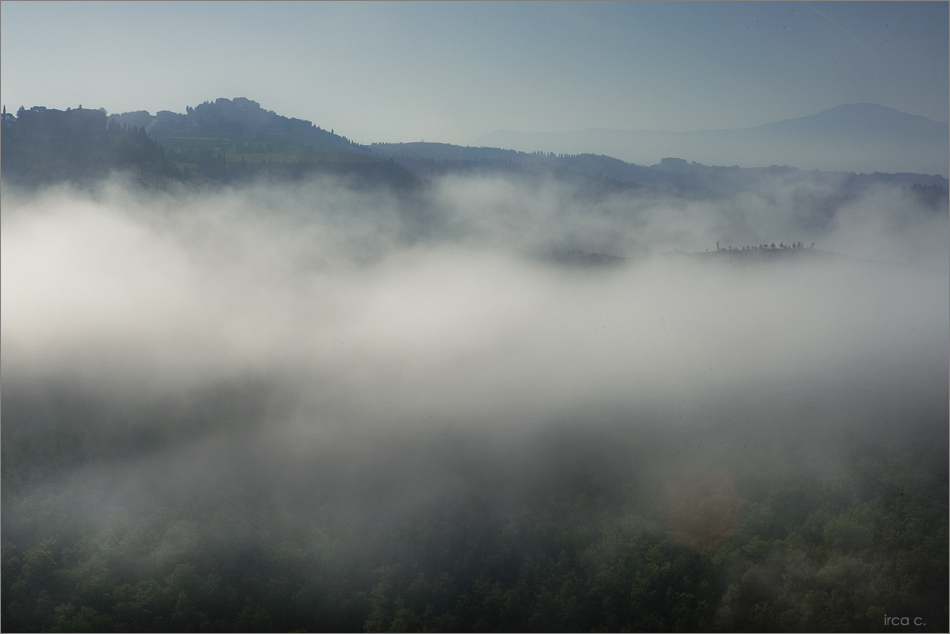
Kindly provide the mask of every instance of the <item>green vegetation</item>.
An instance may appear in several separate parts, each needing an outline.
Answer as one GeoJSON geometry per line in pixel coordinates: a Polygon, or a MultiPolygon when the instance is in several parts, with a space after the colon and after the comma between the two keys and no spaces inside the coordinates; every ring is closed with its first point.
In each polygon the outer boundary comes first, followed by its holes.
{"type": "Polygon", "coordinates": [[[190,404],[163,404],[119,414],[61,399],[61,409],[37,418],[40,408],[15,398],[3,424],[3,628],[10,631],[889,631],[884,615],[920,617],[925,624],[914,631],[947,630],[947,459],[940,432],[904,427],[914,442],[859,442],[817,456],[828,468],[798,470],[795,455],[823,453],[800,439],[773,440],[775,455],[789,455],[787,466],[764,467],[757,453],[725,463],[684,455],[674,432],[650,427],[547,432],[500,452],[469,438],[451,440],[417,437],[360,455],[349,445],[333,446],[301,463],[285,456],[243,459],[240,469],[259,474],[245,481],[220,482],[209,489],[191,482],[179,493],[154,493],[165,478],[180,477],[157,457],[220,431],[251,428],[261,415],[264,391],[246,385],[199,394],[190,404]],[[460,477],[464,480],[449,492],[425,494],[419,488],[460,477]],[[151,474],[128,468],[135,463],[153,464],[151,474]],[[405,481],[405,470],[418,471],[416,480],[405,481]],[[438,465],[424,456],[448,456],[438,465]],[[359,473],[345,473],[357,461],[359,473]]]}
{"type": "Polygon", "coordinates": [[[16,117],[4,112],[2,123],[2,160],[4,180],[20,185],[34,187],[65,181],[86,182],[104,178],[112,170],[122,168],[134,171],[143,180],[174,176],[176,172],[173,164],[166,158],[164,150],[156,141],[149,139],[142,128],[121,125],[115,122],[108,123],[105,112],[98,110],[72,110],[62,111],[35,107],[29,110],[20,109],[16,117]]]}

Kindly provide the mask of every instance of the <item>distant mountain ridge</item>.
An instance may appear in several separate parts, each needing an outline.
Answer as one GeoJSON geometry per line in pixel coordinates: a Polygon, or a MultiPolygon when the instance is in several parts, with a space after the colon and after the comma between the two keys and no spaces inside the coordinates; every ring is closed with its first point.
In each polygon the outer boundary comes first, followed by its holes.
{"type": "Polygon", "coordinates": [[[914,173],[947,175],[950,170],[950,125],[875,104],[863,103],[844,105],[801,118],[783,120],[749,128],[684,132],[595,129],[557,133],[524,133],[509,131],[497,131],[479,138],[474,144],[531,152],[536,151],[575,154],[587,153],[608,155],[632,163],[653,164],[663,157],[680,156],[696,162],[712,165],[752,167],[783,165],[827,171],[914,173]]]}
{"type": "Polygon", "coordinates": [[[948,131],[948,124],[940,123],[919,115],[913,115],[873,103],[860,103],[838,106],[812,115],[765,124],[752,128],[751,130],[805,133],[825,135],[831,134],[846,135],[865,132],[869,127],[873,127],[881,134],[895,134],[899,135],[944,132],[948,131]]]}

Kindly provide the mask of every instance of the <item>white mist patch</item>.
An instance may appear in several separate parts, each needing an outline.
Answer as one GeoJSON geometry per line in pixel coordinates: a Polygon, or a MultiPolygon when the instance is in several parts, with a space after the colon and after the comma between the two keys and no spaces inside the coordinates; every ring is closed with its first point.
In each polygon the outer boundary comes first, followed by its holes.
{"type": "Polygon", "coordinates": [[[4,362],[27,363],[35,367],[71,362],[82,365],[104,361],[111,356],[124,357],[128,348],[137,348],[153,359],[177,355],[167,346],[177,340],[188,347],[201,341],[201,324],[207,329],[213,301],[206,297],[203,311],[193,311],[201,285],[185,251],[178,245],[127,216],[88,201],[51,201],[50,207],[26,210],[21,213],[4,215],[2,239],[2,305],[4,362]]]}
{"type": "Polygon", "coordinates": [[[879,187],[871,195],[843,206],[836,219],[835,228],[826,240],[827,248],[851,254],[857,257],[913,264],[946,273],[950,266],[950,254],[947,249],[950,244],[950,216],[944,211],[926,211],[917,209],[915,203],[900,189],[879,187]]]}
{"type": "MultiPolygon", "coordinates": [[[[300,431],[312,426],[525,425],[592,411],[673,411],[695,418],[708,401],[783,388],[806,398],[810,390],[867,375],[881,384],[947,365],[948,284],[946,274],[808,254],[782,262],[736,263],[709,256],[657,256],[608,270],[578,271],[539,263],[523,254],[584,237],[585,219],[594,217],[591,242],[600,240],[618,200],[609,200],[597,209],[574,209],[542,187],[539,193],[484,180],[443,182],[438,204],[453,218],[482,225],[449,239],[400,244],[394,202],[382,196],[360,196],[326,184],[300,189],[227,192],[188,199],[170,211],[171,199],[141,202],[112,191],[100,199],[60,194],[4,205],[2,233],[2,358],[4,381],[60,376],[108,394],[139,390],[160,395],[246,374],[280,375],[301,401],[300,431]]],[[[707,231],[712,222],[725,222],[701,202],[689,207],[645,207],[641,236],[707,231]]],[[[888,233],[891,225],[867,222],[849,210],[838,229],[907,245],[919,238],[919,224],[888,233]]],[[[618,236],[628,226],[616,220],[618,236]]]]}
{"type": "Polygon", "coordinates": [[[143,202],[114,185],[98,197],[53,192],[29,201],[4,203],[2,243],[2,303],[4,368],[19,368],[9,375],[73,372],[101,382],[154,384],[157,389],[178,388],[243,372],[266,370],[270,361],[286,359],[303,322],[316,318],[317,330],[324,310],[340,310],[346,293],[325,291],[324,285],[335,286],[340,280],[314,273],[332,264],[345,268],[353,258],[380,258],[387,246],[366,240],[388,241],[385,223],[368,238],[365,224],[349,221],[335,231],[334,222],[366,199],[340,201],[346,195],[336,188],[325,190],[338,197],[316,196],[306,208],[281,191],[249,191],[244,197],[225,192],[198,199],[182,195],[174,208],[167,197],[143,202]],[[311,300],[330,295],[336,301],[311,300]]]}
{"type": "Polygon", "coordinates": [[[374,298],[345,337],[361,370],[347,382],[355,404],[370,418],[401,420],[424,418],[493,421],[534,421],[585,408],[625,410],[662,409],[685,401],[697,406],[724,393],[753,393],[786,385],[800,391],[876,367],[883,377],[897,364],[946,354],[946,293],[938,294],[930,283],[913,283],[899,275],[802,263],[786,268],[736,270],[714,264],[663,259],[596,277],[574,277],[513,262],[447,261],[432,257],[370,292],[374,298]]]}

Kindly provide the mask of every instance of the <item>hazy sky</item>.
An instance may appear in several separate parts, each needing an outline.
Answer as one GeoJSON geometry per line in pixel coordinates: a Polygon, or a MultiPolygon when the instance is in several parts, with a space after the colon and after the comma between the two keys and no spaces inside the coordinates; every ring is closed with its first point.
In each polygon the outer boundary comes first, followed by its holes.
{"type": "Polygon", "coordinates": [[[499,128],[530,132],[597,128],[686,130],[746,127],[815,113],[845,103],[871,102],[947,122],[949,85],[948,2],[630,2],[475,3],[185,2],[3,2],[2,6],[2,71],[0,81],[3,103],[12,111],[22,105],[105,107],[109,112],[173,110],[220,97],[246,96],[283,115],[307,119],[361,143],[429,140],[465,144],[499,128]]]}

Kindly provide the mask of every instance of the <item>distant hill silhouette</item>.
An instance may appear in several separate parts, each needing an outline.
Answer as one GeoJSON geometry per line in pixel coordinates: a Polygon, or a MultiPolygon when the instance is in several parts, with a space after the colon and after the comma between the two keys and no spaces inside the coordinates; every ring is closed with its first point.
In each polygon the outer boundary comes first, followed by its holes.
{"type": "Polygon", "coordinates": [[[146,110],[111,115],[110,118],[124,124],[144,127],[149,136],[157,140],[169,149],[177,148],[181,140],[199,136],[234,138],[289,144],[306,147],[316,152],[346,152],[369,154],[368,150],[344,137],[322,129],[309,121],[278,115],[272,111],[263,109],[260,104],[250,99],[238,97],[233,99],[219,98],[212,102],[205,102],[193,108],[188,106],[184,115],[163,110],[151,116],[146,110]]]}
{"type": "Polygon", "coordinates": [[[39,106],[19,110],[16,116],[4,112],[2,130],[3,180],[31,188],[62,181],[81,183],[99,180],[114,171],[133,172],[142,183],[160,185],[165,180],[226,183],[245,182],[262,178],[297,179],[316,174],[341,176],[354,186],[386,185],[399,188],[414,186],[417,179],[412,173],[389,160],[376,156],[367,148],[303,120],[284,117],[261,108],[258,103],[245,98],[217,100],[186,108],[186,113],[136,111],[107,116],[104,110],[69,109],[62,111],[39,106]]]}
{"type": "Polygon", "coordinates": [[[804,169],[863,172],[909,172],[947,176],[950,163],[950,125],[875,104],[851,104],[840,106],[809,116],[775,122],[751,128],[686,132],[594,129],[559,133],[524,133],[509,131],[494,132],[477,139],[475,144],[530,152],[535,151],[572,154],[591,153],[612,156],[629,162],[651,164],[666,156],[681,156],[693,161],[714,165],[757,167],[772,165],[788,165],[804,169]]]}

